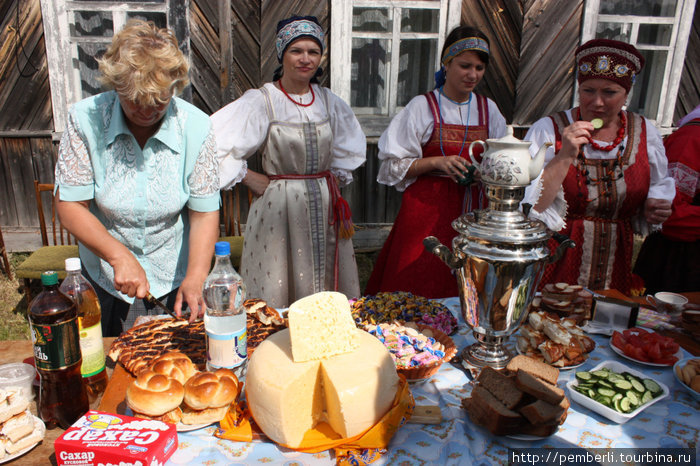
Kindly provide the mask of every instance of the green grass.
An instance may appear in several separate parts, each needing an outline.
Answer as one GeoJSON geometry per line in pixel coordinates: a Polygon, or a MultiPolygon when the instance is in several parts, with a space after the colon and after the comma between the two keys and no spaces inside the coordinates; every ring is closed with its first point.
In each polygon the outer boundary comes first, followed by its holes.
{"type": "Polygon", "coordinates": [[[9,280],[8,276],[4,272],[4,270],[0,271],[0,323],[0,340],[20,340],[29,338],[29,332],[27,318],[27,303],[21,286],[14,274],[15,267],[23,262],[29,254],[25,253],[9,253],[10,265],[13,271],[13,280],[9,280]]]}

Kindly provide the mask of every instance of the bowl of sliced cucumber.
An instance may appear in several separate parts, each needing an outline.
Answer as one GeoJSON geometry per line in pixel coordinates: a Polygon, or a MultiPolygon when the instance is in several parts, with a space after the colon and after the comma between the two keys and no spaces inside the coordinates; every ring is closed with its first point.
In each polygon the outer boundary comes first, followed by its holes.
{"type": "Polygon", "coordinates": [[[669,390],[667,386],[648,377],[642,373],[616,361],[605,361],[589,371],[580,371],[575,373],[575,379],[567,383],[570,398],[576,402],[616,423],[621,424],[625,423],[650,406],[668,396],[669,390]]]}

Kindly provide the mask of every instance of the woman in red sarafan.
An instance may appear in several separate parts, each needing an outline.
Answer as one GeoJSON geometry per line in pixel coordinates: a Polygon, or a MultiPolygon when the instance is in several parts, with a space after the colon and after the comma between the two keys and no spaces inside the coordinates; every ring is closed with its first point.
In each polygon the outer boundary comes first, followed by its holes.
{"type": "Polygon", "coordinates": [[[638,257],[634,271],[643,278],[647,293],[652,294],[660,291],[683,292],[700,290],[700,104],[692,112],[678,122],[679,129],[666,138],[664,142],[669,165],[669,172],[675,180],[676,192],[672,207],[673,211],[670,217],[664,222],[662,231],[653,233],[646,238],[638,257]]]}
{"type": "Polygon", "coordinates": [[[641,116],[623,109],[633,82],[643,67],[644,59],[634,46],[616,40],[594,39],[576,49],[579,90],[579,106],[539,120],[533,124],[525,138],[533,143],[530,148],[533,155],[545,141],[555,145],[546,152],[543,172],[528,188],[523,202],[533,205],[530,216],[544,221],[551,230],[559,231],[575,241],[577,247],[566,250],[562,259],[546,268],[541,284],[560,282],[583,285],[593,289],[615,288],[625,294],[642,284],[632,272],[633,233],[646,233],[650,228],[657,228],[671,213],[671,202],[675,194],[673,179],[667,175],[667,163],[661,137],[656,128],[641,116]]]}
{"type": "Polygon", "coordinates": [[[390,234],[380,253],[366,288],[366,294],[374,294],[381,291],[406,291],[430,298],[458,296],[457,283],[449,268],[438,258],[424,249],[422,242],[426,236],[435,236],[444,244],[450,245],[456,233],[450,223],[466,211],[485,207],[486,199],[480,183],[467,184],[470,163],[468,152],[471,141],[502,137],[505,133],[505,120],[493,101],[473,92],[475,87],[482,79],[488,63],[488,41],[485,35],[474,28],[463,26],[452,31],[447,37],[441,57],[442,68],[436,75],[436,88],[427,94],[414,97],[393,120],[379,140],[379,157],[382,162],[377,181],[403,191],[402,204],[390,234]]]}

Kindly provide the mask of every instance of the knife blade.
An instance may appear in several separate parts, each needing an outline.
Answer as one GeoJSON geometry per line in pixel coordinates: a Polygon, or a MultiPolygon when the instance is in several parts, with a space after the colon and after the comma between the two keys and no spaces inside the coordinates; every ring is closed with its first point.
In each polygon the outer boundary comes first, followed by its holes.
{"type": "Polygon", "coordinates": [[[154,305],[164,311],[171,316],[177,320],[181,320],[184,318],[178,316],[163,303],[155,297],[149,292],[145,298],[146,301],[154,305]]]}

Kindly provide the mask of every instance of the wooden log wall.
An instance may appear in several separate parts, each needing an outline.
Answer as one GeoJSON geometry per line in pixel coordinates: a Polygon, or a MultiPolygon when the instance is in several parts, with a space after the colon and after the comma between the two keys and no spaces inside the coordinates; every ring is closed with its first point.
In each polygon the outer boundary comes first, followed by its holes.
{"type": "MultiPolygon", "coordinates": [[[[482,29],[490,39],[493,55],[484,80],[477,90],[495,101],[510,123],[526,126],[541,116],[569,106],[572,100],[574,67],[573,52],[580,38],[584,0],[462,0],[461,22],[482,29]]],[[[45,183],[53,182],[53,169],[56,146],[51,140],[53,123],[40,0],[0,0],[0,153],[0,225],[14,227],[32,227],[38,225],[33,189],[34,177],[45,183]]],[[[274,45],[276,24],[281,19],[294,14],[317,16],[329,38],[332,33],[330,0],[189,0],[188,6],[191,59],[192,102],[205,112],[212,113],[249,90],[269,81],[278,64],[274,45]]],[[[367,163],[354,174],[355,182],[342,191],[351,204],[355,223],[392,223],[400,205],[401,194],[375,182],[378,167],[376,140],[369,140],[367,163]]],[[[700,8],[696,8],[674,116],[675,121],[700,103],[700,8]]],[[[329,52],[321,65],[326,71],[321,79],[321,85],[329,85],[329,52]]],[[[257,161],[252,161],[251,168],[257,168],[257,161]]]]}
{"type": "MultiPolygon", "coordinates": [[[[37,227],[39,223],[33,184],[35,178],[45,183],[53,183],[54,149],[51,139],[53,120],[40,4],[39,0],[0,0],[0,110],[0,189],[0,224],[4,226],[23,227],[37,227]]],[[[51,211],[47,205],[46,214],[51,211]]]]}

